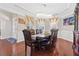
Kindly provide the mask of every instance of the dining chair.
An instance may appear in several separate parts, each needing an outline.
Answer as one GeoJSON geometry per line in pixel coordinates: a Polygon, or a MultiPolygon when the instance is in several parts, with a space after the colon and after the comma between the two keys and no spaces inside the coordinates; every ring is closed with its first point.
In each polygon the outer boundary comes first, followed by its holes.
{"type": "Polygon", "coordinates": [[[51,31],[51,35],[47,36],[43,38],[39,38],[38,40],[42,40],[40,42],[40,48],[43,48],[45,50],[52,51],[50,50],[54,51],[56,47],[57,38],[58,30],[59,29],[52,29],[51,31]]]}
{"type": "Polygon", "coordinates": [[[31,35],[35,35],[35,30],[34,29],[30,29],[31,35]]]}
{"type": "Polygon", "coordinates": [[[52,49],[54,50],[56,48],[56,44],[57,40],[58,29],[52,29],[51,32],[51,37],[52,49]]]}
{"type": "Polygon", "coordinates": [[[26,50],[27,50],[27,46],[31,47],[31,51],[30,55],[32,55],[32,51],[34,46],[35,46],[35,39],[34,41],[31,37],[31,34],[29,30],[25,29],[23,31],[25,42],[25,55],[27,55],[26,50]]]}
{"type": "Polygon", "coordinates": [[[45,37],[39,37],[35,39],[38,39],[39,43],[39,50],[44,51],[50,51],[50,47],[51,49],[50,45],[51,46],[50,35],[45,37]]]}
{"type": "Polygon", "coordinates": [[[42,40],[40,44],[40,46],[46,49],[49,51],[53,50],[51,51],[53,52],[55,50],[56,46],[57,39],[58,29],[52,29],[51,31],[51,35],[47,36],[44,38],[42,40]],[[47,49],[47,48],[48,48],[49,49],[47,49]]]}
{"type": "Polygon", "coordinates": [[[73,31],[73,45],[72,46],[74,55],[79,56],[79,31],[73,31]]]}

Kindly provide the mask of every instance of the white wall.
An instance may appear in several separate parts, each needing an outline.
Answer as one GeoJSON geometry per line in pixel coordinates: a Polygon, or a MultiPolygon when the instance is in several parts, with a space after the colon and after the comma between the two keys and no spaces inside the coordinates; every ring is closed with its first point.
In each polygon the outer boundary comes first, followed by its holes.
{"type": "Polygon", "coordinates": [[[26,28],[26,27],[20,24],[16,24],[18,25],[18,35],[17,33],[18,37],[18,41],[16,42],[24,41],[24,36],[22,30],[26,28]]]}
{"type": "Polygon", "coordinates": [[[72,42],[73,40],[73,31],[69,31],[62,29],[64,30],[59,30],[58,38],[59,36],[59,38],[63,38],[64,39],[72,42]]]}
{"type": "Polygon", "coordinates": [[[59,22],[59,27],[60,25],[58,35],[59,38],[63,38],[64,39],[72,42],[73,40],[73,35],[74,25],[68,26],[63,26],[63,18],[61,18],[59,22]]]}
{"type": "Polygon", "coordinates": [[[1,19],[0,21],[0,37],[1,35],[1,19]]]}
{"type": "Polygon", "coordinates": [[[8,17],[5,17],[5,14],[3,17],[3,14],[0,14],[0,19],[1,23],[0,24],[1,36],[0,37],[6,38],[11,36],[12,35],[11,31],[12,32],[11,26],[12,28],[11,21],[10,22],[8,17]]]}

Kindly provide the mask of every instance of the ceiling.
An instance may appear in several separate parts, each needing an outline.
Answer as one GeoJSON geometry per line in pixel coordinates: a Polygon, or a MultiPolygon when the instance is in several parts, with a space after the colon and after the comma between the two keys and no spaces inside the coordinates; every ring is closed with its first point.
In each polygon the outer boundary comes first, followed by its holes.
{"type": "Polygon", "coordinates": [[[77,4],[73,3],[3,3],[1,4],[0,5],[0,9],[2,9],[7,11],[13,13],[25,16],[26,15],[30,15],[35,16],[40,13],[48,15],[54,15],[63,16],[70,15],[74,13],[75,5],[77,4]]]}

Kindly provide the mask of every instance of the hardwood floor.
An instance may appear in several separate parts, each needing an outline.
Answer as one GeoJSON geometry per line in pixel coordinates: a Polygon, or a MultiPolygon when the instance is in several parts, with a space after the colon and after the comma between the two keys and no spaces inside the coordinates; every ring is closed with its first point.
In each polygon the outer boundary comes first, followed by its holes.
{"type": "MultiPolygon", "coordinates": [[[[73,53],[72,46],[72,42],[67,41],[63,39],[59,38],[57,42],[56,51],[55,49],[54,53],[50,52],[51,53],[47,52],[49,53],[45,52],[47,53],[43,52],[40,52],[34,53],[34,51],[32,55],[35,56],[73,56],[74,54],[73,53]]],[[[24,56],[25,55],[25,51],[24,48],[25,50],[24,46],[24,42],[20,42],[20,43],[15,44],[15,49],[16,47],[15,51],[16,51],[15,55],[20,56],[24,56]]]]}
{"type": "Polygon", "coordinates": [[[12,44],[6,40],[4,39],[2,40],[0,40],[0,56],[11,56],[12,54],[12,44]]]}
{"type": "Polygon", "coordinates": [[[17,43],[14,45],[13,44],[14,51],[13,55],[18,56],[25,56],[25,45],[24,40],[23,42],[17,43]]]}
{"type": "MultiPolygon", "coordinates": [[[[72,46],[72,42],[70,42],[60,38],[58,38],[58,39],[55,51],[53,52],[55,53],[51,52],[37,52],[35,53],[34,51],[32,55],[35,56],[73,56],[74,54],[73,53],[72,46]]],[[[15,43],[17,44],[12,44],[9,42],[5,40],[0,40],[0,56],[13,56],[11,55],[15,56],[13,55],[18,56],[24,56],[25,54],[25,44],[23,40],[23,42],[15,43]]]]}
{"type": "Polygon", "coordinates": [[[59,42],[58,45],[59,43],[58,48],[59,54],[62,56],[73,56],[74,55],[72,47],[72,42],[67,41],[63,39],[59,38],[58,41],[59,42]]]}

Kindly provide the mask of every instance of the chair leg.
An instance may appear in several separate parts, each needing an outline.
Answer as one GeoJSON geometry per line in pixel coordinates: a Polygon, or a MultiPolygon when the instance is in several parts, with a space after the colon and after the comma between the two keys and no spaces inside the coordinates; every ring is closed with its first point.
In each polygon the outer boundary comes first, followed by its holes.
{"type": "Polygon", "coordinates": [[[32,57],[32,46],[31,49],[31,54],[30,54],[32,57]]]}
{"type": "Polygon", "coordinates": [[[27,56],[27,52],[26,54],[27,50],[27,46],[25,46],[25,56],[27,56]]]}

